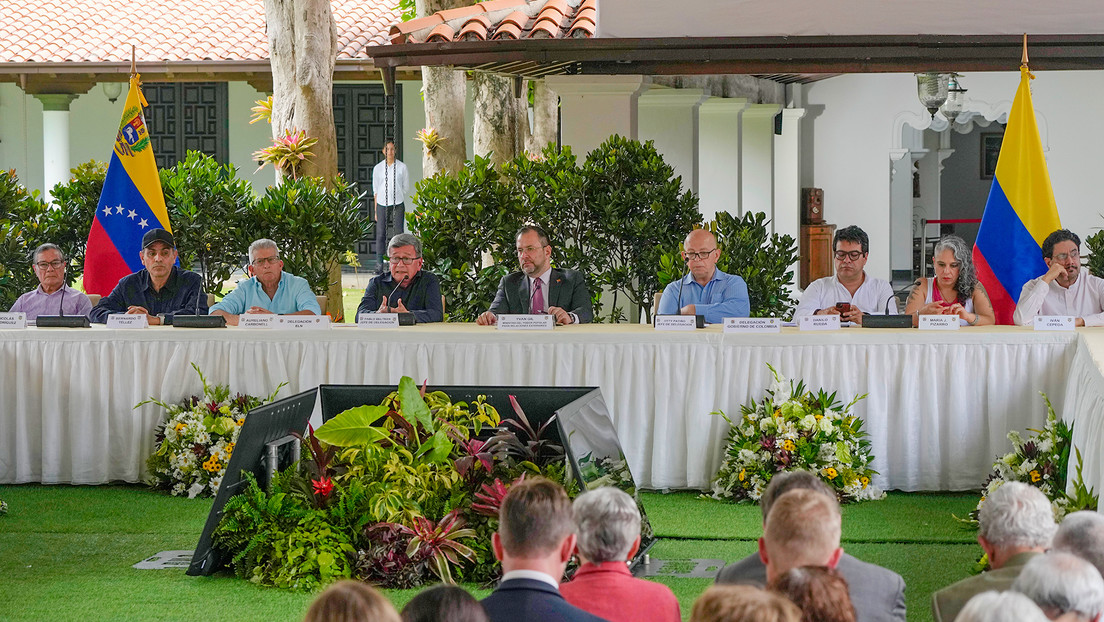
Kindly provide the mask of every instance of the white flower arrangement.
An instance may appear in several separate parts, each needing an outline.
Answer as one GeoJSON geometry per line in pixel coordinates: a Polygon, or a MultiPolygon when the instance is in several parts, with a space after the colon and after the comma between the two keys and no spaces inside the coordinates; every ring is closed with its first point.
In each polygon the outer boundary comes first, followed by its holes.
{"type": "Polygon", "coordinates": [[[150,484],[156,487],[168,489],[173,496],[213,496],[217,491],[248,413],[252,409],[275,398],[284,382],[266,400],[240,394],[231,397],[229,386],[210,386],[198,367],[192,363],[203,385],[203,395],[190,397],[172,406],[154,398],[141,402],[136,407],[149,403],[157,404],[166,410],[166,417],[157,434],[157,449],[147,460],[150,484]]]}
{"type": "Polygon", "coordinates": [[[815,473],[838,493],[842,501],[874,500],[885,498],[885,493],[870,482],[876,472],[871,469],[870,444],[862,428],[863,421],[850,413],[852,407],[866,395],[857,396],[844,407],[837,403],[835,392],[829,395],[822,390],[814,394],[806,389],[804,383],[786,379],[768,365],[775,379],[765,398],[742,407],[741,419],[734,421],[722,412],[715,412],[730,424],[724,463],[713,481],[711,489],[713,498],[735,501],[757,501],[775,473],[794,470],[807,470],[815,473]]]}

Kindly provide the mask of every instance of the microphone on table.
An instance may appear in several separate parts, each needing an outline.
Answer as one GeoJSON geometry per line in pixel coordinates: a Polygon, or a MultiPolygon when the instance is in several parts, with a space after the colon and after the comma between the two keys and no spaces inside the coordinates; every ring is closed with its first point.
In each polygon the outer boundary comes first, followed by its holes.
{"type": "Polygon", "coordinates": [[[204,293],[201,285],[197,294],[196,302],[193,315],[174,315],[172,323],[172,326],[186,328],[221,328],[226,326],[226,318],[220,315],[199,315],[198,310],[204,293]]]}
{"type": "Polygon", "coordinates": [[[391,297],[405,284],[408,279],[404,277],[387,296],[385,300],[387,312],[391,312],[391,297]]]}
{"type": "Polygon", "coordinates": [[[39,315],[35,320],[35,325],[39,327],[89,328],[91,324],[88,316],[65,316],[63,306],[65,291],[65,285],[63,282],[62,286],[59,307],[59,315],[55,316],[39,315]]]}
{"type": "Polygon", "coordinates": [[[889,304],[896,299],[896,292],[893,292],[885,303],[883,315],[874,315],[864,314],[862,326],[872,328],[913,328],[912,315],[904,314],[889,315],[889,304]]]}
{"type": "MultiPolygon", "coordinates": [[[[398,321],[400,326],[406,326],[415,324],[416,319],[413,313],[409,312],[397,312],[398,321]]],[[[409,279],[409,277],[404,277],[388,295],[386,299],[386,306],[387,312],[391,313],[391,298],[409,279]]]]}
{"type": "MultiPolygon", "coordinates": [[[[663,314],[666,315],[681,315],[681,311],[682,307],[681,302],[681,298],[685,277],[680,277],[679,280],[678,294],[676,304],[676,314],[663,314]]],[[[697,314],[695,316],[695,322],[696,328],[704,328],[705,324],[705,319],[703,315],[697,314]]],[[[689,273],[689,261],[684,259],[684,264],[686,267],[688,275],[689,273]]],[[[657,312],[656,317],[660,316],[657,312]]]]}

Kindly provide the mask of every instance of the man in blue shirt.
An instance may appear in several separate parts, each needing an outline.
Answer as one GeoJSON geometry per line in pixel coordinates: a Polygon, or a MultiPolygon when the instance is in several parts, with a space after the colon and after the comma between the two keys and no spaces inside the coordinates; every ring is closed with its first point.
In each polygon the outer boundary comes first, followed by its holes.
{"type": "Polygon", "coordinates": [[[391,312],[413,313],[417,323],[443,322],[443,304],[438,277],[432,273],[422,270],[423,263],[421,242],[415,235],[401,233],[391,238],[387,248],[387,255],[389,259],[389,271],[373,278],[369,283],[357,311],[357,316],[364,313],[391,312]]]}
{"type": "Polygon", "coordinates": [[[663,315],[704,315],[706,323],[722,323],[725,317],[746,317],[750,315],[750,302],[746,283],[741,277],[727,274],[715,267],[720,254],[715,236],[708,230],[698,229],[691,232],[684,241],[683,259],[687,262],[689,273],[681,279],[668,284],[662,295],[657,313],[663,315]]]}
{"type": "Polygon", "coordinates": [[[175,267],[178,255],[172,233],[159,228],[150,230],[143,237],[140,258],[144,268],[121,279],[109,295],[101,300],[88,314],[92,322],[106,323],[109,315],[114,313],[145,314],[150,325],[171,324],[175,314],[205,314],[208,310],[206,296],[202,296],[202,279],[198,274],[175,267]]]}
{"type": "Polygon", "coordinates": [[[283,272],[283,262],[279,257],[279,249],[275,242],[269,239],[260,239],[253,242],[248,249],[249,263],[247,270],[252,277],[238,283],[237,288],[211,307],[211,314],[225,316],[228,325],[237,325],[241,314],[316,315],[320,315],[321,309],[305,278],[283,272]]]}

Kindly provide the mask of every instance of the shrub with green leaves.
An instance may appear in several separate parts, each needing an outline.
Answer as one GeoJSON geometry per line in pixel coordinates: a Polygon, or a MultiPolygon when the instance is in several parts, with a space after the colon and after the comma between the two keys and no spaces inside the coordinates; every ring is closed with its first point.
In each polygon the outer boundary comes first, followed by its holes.
{"type": "Polygon", "coordinates": [[[56,184],[50,193],[58,209],[50,210],[47,218],[50,241],[60,247],[68,259],[70,265],[66,278],[71,282],[77,276],[83,274],[87,241],[106,176],[107,164],[93,159],[76,167],[71,170],[71,178],[66,182],[56,184]]]}
{"type": "Polygon", "coordinates": [[[14,170],[0,171],[0,309],[7,310],[21,294],[38,286],[37,277],[33,274],[31,253],[35,247],[48,240],[47,218],[49,210],[48,205],[40,199],[37,191],[31,193],[20,182],[14,170]]]}

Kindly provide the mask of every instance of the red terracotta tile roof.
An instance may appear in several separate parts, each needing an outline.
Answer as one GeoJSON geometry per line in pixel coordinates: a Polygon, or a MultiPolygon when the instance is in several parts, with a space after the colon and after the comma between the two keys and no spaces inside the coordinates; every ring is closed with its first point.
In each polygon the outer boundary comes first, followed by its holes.
{"type": "MultiPolygon", "coordinates": [[[[130,0],[126,2],[103,0],[16,0],[11,2],[0,1],[0,63],[130,62],[130,43],[137,45],[136,55],[139,62],[268,60],[268,45],[262,0],[130,0]]],[[[388,28],[401,21],[396,0],[330,0],[338,34],[338,59],[367,58],[364,48],[386,44],[388,28]]]]}
{"type": "Polygon", "coordinates": [[[439,42],[449,41],[583,38],[593,37],[595,33],[597,0],[492,0],[467,7],[442,11],[429,16],[394,25],[390,30],[390,39],[392,44],[439,42]]]}

